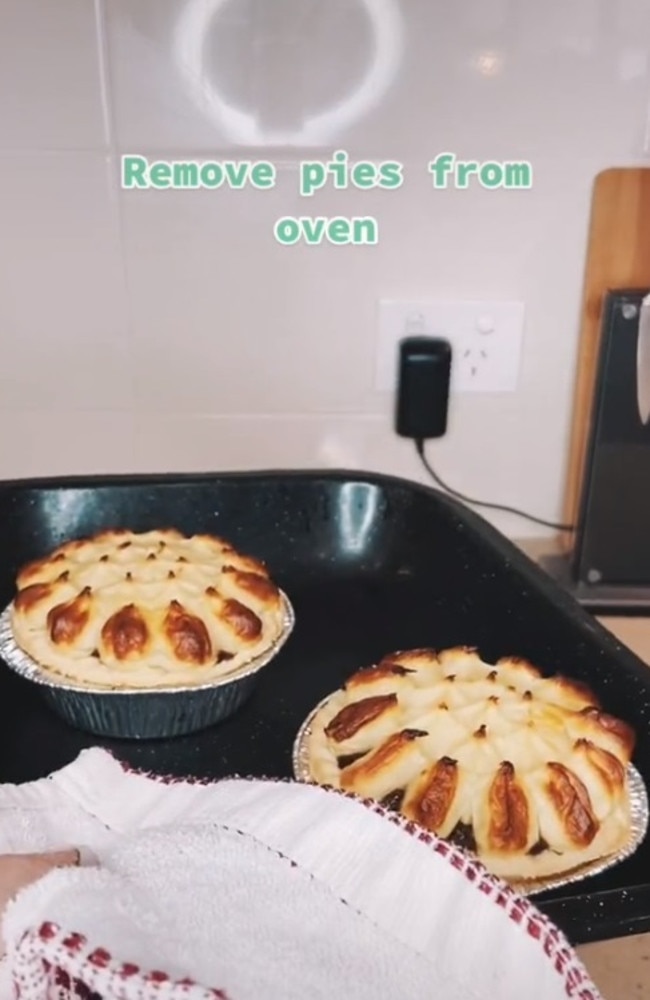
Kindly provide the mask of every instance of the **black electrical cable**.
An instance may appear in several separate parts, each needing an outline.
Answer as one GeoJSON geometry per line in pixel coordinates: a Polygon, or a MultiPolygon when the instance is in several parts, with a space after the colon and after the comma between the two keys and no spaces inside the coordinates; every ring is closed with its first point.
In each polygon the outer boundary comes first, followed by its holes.
{"type": "Polygon", "coordinates": [[[576,530],[574,526],[548,521],[512,507],[505,505],[472,499],[453,489],[446,484],[435,471],[427,459],[425,451],[425,444],[423,439],[416,439],[415,444],[417,452],[426,470],[439,487],[447,493],[469,505],[492,509],[512,514],[543,526],[565,532],[572,532],[576,530]]]}

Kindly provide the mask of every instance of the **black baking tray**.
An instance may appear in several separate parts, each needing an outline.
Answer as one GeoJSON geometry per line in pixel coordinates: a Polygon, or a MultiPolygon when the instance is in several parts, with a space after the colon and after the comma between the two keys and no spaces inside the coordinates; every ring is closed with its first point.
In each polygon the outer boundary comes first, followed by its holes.
{"type": "MultiPolygon", "coordinates": [[[[72,761],[83,747],[102,744],[131,765],[165,775],[217,778],[231,774],[290,778],[292,745],[299,726],[314,705],[356,669],[395,649],[476,645],[487,659],[513,654],[528,658],[548,673],[560,671],[590,684],[609,711],[634,724],[639,738],[635,761],[647,784],[650,773],[650,670],[521,552],[480,517],[435,490],[393,477],[342,471],[308,471],[56,479],[0,483],[0,602],[3,608],[12,598],[16,570],[26,561],[43,555],[64,540],[108,528],[124,527],[139,531],[171,525],[186,533],[211,532],[225,536],[238,547],[266,561],[276,581],[289,594],[296,611],[296,629],[278,658],[262,672],[254,694],[233,718],[198,735],[153,742],[101,740],[70,728],[44,705],[37,689],[0,664],[0,782],[22,782],[37,779],[72,761]]],[[[608,872],[537,898],[541,907],[576,944],[650,930],[650,843],[645,842],[635,856],[608,872]]]]}

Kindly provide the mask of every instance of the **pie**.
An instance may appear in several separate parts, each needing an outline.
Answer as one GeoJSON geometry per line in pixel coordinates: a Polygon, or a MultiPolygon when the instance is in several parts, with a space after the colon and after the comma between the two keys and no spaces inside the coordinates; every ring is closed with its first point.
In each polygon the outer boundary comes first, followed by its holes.
{"type": "Polygon", "coordinates": [[[509,880],[524,881],[554,877],[615,853],[628,842],[632,832],[628,772],[636,735],[628,724],[605,713],[593,693],[581,683],[559,676],[549,678],[523,659],[507,658],[489,665],[471,648],[456,648],[443,651],[415,650],[386,656],[378,665],[357,672],[317,710],[307,729],[305,748],[309,780],[374,800],[478,856],[488,870],[509,880]]]}
{"type": "Polygon", "coordinates": [[[16,594],[11,607],[11,626],[16,645],[46,672],[83,686],[119,689],[138,689],[205,684],[235,670],[270,648],[281,635],[285,624],[285,601],[261,562],[239,553],[223,539],[207,535],[185,536],[178,531],[169,529],[137,533],[126,530],[111,530],[63,544],[45,558],[21,568],[16,579],[16,594]]]}

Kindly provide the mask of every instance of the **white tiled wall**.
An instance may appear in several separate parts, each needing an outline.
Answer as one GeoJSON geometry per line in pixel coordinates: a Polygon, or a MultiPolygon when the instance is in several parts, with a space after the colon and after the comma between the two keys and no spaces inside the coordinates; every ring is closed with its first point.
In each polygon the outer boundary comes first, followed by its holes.
{"type": "MultiPolygon", "coordinates": [[[[520,298],[528,308],[520,389],[512,395],[453,399],[449,435],[429,450],[442,476],[466,493],[526,508],[545,517],[560,516],[591,183],[602,168],[643,162],[649,98],[650,4],[643,0],[374,0],[50,0],[2,0],[0,21],[0,478],[65,473],[336,466],[382,471],[425,481],[410,445],[392,436],[390,398],[374,391],[374,355],[379,297],[520,298]],[[396,74],[385,95],[354,123],[325,137],[317,156],[345,147],[352,157],[402,160],[407,180],[399,192],[321,192],[309,205],[310,214],[376,214],[381,228],[377,247],[281,247],[271,236],[275,218],[308,210],[296,188],[296,161],[315,152],[298,145],[250,150],[216,117],[206,93],[248,112],[261,131],[300,132],[306,119],[353,94],[373,58],[391,49],[401,25],[401,47],[393,45],[396,74]],[[280,166],[274,191],[120,192],[118,165],[123,151],[154,156],[270,158],[280,166]],[[432,191],[425,164],[444,149],[471,159],[532,159],[536,184],[529,192],[432,191]]],[[[538,533],[514,517],[496,514],[491,519],[509,534],[538,533]]]]}

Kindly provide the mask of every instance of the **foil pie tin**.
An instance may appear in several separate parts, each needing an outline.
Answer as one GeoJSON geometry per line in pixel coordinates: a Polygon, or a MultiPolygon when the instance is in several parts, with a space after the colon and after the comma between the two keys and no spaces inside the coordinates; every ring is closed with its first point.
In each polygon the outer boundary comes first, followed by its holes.
{"type": "Polygon", "coordinates": [[[0,614],[0,658],[17,674],[38,686],[45,701],[58,715],[75,728],[103,737],[139,740],[169,738],[191,734],[224,720],[233,714],[253,692],[259,672],[275,658],[290,636],[295,622],[294,610],[285,593],[281,592],[284,620],[283,630],[272,646],[262,654],[210,683],[188,687],[173,686],[153,689],[131,690],[100,688],[80,685],[46,672],[19,648],[14,639],[11,624],[11,605],[0,614]]]}
{"type": "MultiPolygon", "coordinates": [[[[630,801],[631,823],[630,835],[626,845],[616,853],[594,861],[560,876],[555,876],[544,879],[519,881],[506,880],[520,895],[532,896],[567,886],[597,875],[619,864],[634,854],[646,837],[649,823],[649,809],[648,792],[642,776],[631,763],[628,767],[628,784],[630,801]]],[[[317,714],[334,695],[330,694],[313,709],[303,723],[294,741],[292,760],[294,776],[296,780],[307,783],[315,783],[310,775],[309,762],[309,744],[312,724],[317,714]]]]}

